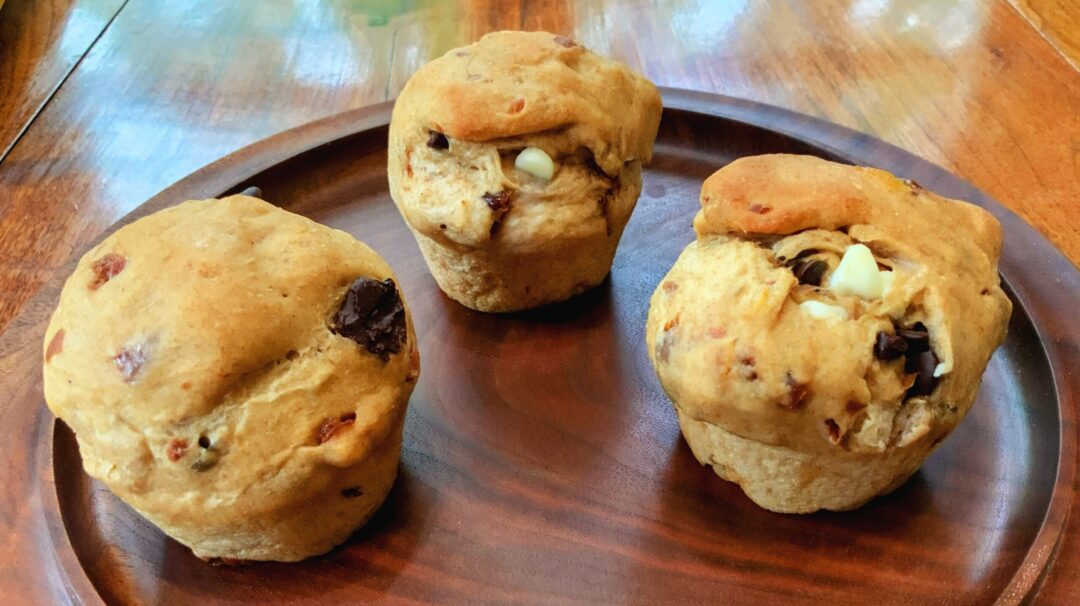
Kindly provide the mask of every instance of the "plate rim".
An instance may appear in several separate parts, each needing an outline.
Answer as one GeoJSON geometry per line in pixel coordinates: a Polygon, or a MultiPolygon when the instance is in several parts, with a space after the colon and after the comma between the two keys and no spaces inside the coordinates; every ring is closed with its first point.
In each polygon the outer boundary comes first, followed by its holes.
{"type": "MultiPolygon", "coordinates": [[[[987,209],[1001,221],[1006,242],[1024,241],[1024,251],[1033,252],[1041,264],[1060,277],[1057,291],[1018,269],[1002,275],[1031,321],[1052,376],[1060,429],[1056,477],[1043,520],[1025,555],[998,598],[998,604],[1022,604],[1037,596],[1054,567],[1075,501],[1077,405],[1080,400],[1080,377],[1070,377],[1065,361],[1071,354],[1066,343],[1080,343],[1080,327],[1072,328],[1066,324],[1050,326],[1035,299],[1080,302],[1080,271],[1043,235],[1008,208],[954,173],[886,141],[826,120],[760,102],[707,92],[661,87],[664,109],[701,114],[772,132],[794,139],[853,163],[866,164],[867,158],[853,156],[847,149],[868,146],[896,159],[878,166],[902,176],[911,172],[939,172],[949,176],[972,194],[964,198],[987,209]]],[[[120,227],[151,213],[184,200],[214,196],[240,188],[246,179],[323,145],[388,125],[395,100],[389,100],[327,116],[252,142],[192,172],[134,208],[73,255],[69,261],[58,268],[0,337],[0,344],[13,333],[41,329],[48,320],[32,320],[27,312],[41,304],[51,305],[63,281],[81,255],[120,227]]],[[[54,470],[54,433],[57,421],[43,405],[35,431],[37,447],[31,461],[35,466],[38,494],[49,511],[61,511],[54,470]]],[[[104,603],[73,551],[64,519],[53,520],[43,519],[54,546],[67,546],[68,554],[53,553],[53,558],[64,577],[64,592],[75,604],[92,594],[98,603],[104,603]]],[[[1022,251],[1006,244],[998,268],[1025,260],[1011,258],[1022,251]]]]}

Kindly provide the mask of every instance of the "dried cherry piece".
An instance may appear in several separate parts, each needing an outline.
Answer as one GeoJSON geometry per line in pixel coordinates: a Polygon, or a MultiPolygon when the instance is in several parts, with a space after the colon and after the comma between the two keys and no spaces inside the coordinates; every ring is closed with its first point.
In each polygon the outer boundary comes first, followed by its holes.
{"type": "Polygon", "coordinates": [[[94,275],[88,286],[91,291],[96,290],[117,275],[122,272],[126,265],[126,257],[115,253],[109,253],[94,262],[91,268],[94,275]]]}
{"type": "Polygon", "coordinates": [[[63,349],[63,344],[65,336],[65,330],[61,328],[55,332],[46,349],[45,356],[45,361],[48,362],[56,355],[62,353],[63,349]]]}
{"type": "Polygon", "coordinates": [[[505,212],[509,210],[516,194],[511,190],[504,190],[496,193],[487,192],[483,194],[482,198],[491,210],[497,213],[501,212],[505,212]]]}
{"type": "Polygon", "coordinates": [[[806,399],[809,394],[809,388],[808,384],[797,381],[790,372],[785,373],[784,381],[788,391],[784,400],[780,401],[779,405],[785,409],[793,411],[801,409],[806,403],[806,399]]]}
{"type": "Polygon", "coordinates": [[[318,444],[323,444],[329,440],[340,430],[351,425],[355,422],[356,415],[354,411],[343,415],[335,419],[333,418],[325,420],[318,429],[316,435],[316,440],[318,444]]]}
{"type": "Polygon", "coordinates": [[[183,457],[188,447],[187,439],[178,438],[174,438],[169,443],[166,451],[167,457],[171,462],[177,462],[183,457]]]}

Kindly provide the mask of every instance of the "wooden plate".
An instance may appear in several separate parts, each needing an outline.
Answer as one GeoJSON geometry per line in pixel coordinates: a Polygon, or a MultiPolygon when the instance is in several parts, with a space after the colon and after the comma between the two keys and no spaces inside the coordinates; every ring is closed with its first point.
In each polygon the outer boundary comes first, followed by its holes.
{"type": "Polygon", "coordinates": [[[867,136],[784,110],[719,96],[669,90],[655,158],[607,283],[567,303],[519,315],[484,315],[463,308],[441,294],[386,192],[385,149],[390,103],[350,112],[274,136],[202,169],[150,200],[121,223],[186,199],[210,197],[258,184],[270,201],[356,235],[379,251],[394,266],[414,311],[423,359],[422,377],[411,401],[400,478],[377,518],[338,550],[303,563],[215,567],[200,562],[85,475],[72,433],[47,412],[40,394],[40,337],[66,270],[32,303],[0,343],[0,383],[9,399],[2,411],[3,495],[0,594],[31,602],[110,603],[354,603],[359,601],[526,602],[976,604],[1030,601],[1058,559],[1077,551],[1075,541],[1059,552],[1068,513],[1075,506],[1076,426],[1080,332],[1063,311],[1080,304],[1080,274],[1027,225],[974,188],[933,165],[867,136]],[[853,513],[788,516],[765,512],[692,458],[642,348],[648,295],[692,236],[690,224],[702,178],[737,157],[770,152],[802,152],[886,168],[944,194],[981,203],[1002,219],[1007,237],[1001,270],[1016,305],[1008,340],[992,360],[970,417],[902,489],[853,513]]]}

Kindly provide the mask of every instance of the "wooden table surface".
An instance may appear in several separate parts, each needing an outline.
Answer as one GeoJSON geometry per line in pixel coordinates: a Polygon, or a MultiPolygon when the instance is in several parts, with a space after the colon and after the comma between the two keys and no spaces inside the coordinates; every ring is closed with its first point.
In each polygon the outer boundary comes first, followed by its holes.
{"type": "MultiPolygon", "coordinates": [[[[592,49],[631,64],[660,85],[721,93],[761,101],[817,116],[874,135],[942,165],[1012,208],[1050,238],[1075,263],[1080,262],[1080,0],[654,0],[539,0],[504,2],[493,0],[269,0],[256,3],[213,0],[0,0],[0,332],[47,278],[107,226],[168,185],[209,162],[270,134],[331,114],[395,97],[415,68],[450,49],[498,28],[543,29],[569,35],[592,49]]],[[[1043,596],[1066,604],[1067,595],[1043,596]]],[[[1080,589],[1078,581],[1058,586],[1080,589]]]]}
{"type": "Polygon", "coordinates": [[[49,276],[98,233],[146,199],[195,169],[266,135],[344,110],[393,98],[419,65],[488,31],[509,28],[544,29],[569,35],[590,47],[640,69],[657,84],[744,97],[808,113],[872,134],[946,167],[1009,206],[1047,235],[1075,263],[1080,262],[1079,171],[1080,137],[1080,0],[658,0],[654,2],[608,0],[503,2],[492,0],[274,0],[256,3],[212,0],[8,0],[0,15],[0,331],[49,276]]]}

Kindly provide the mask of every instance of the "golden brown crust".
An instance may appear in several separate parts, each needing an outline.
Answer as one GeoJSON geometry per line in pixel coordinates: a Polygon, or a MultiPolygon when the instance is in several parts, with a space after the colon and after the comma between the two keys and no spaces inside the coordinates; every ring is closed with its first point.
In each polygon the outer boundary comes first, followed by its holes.
{"type": "Polygon", "coordinates": [[[661,100],[654,85],[622,64],[602,58],[578,44],[550,33],[506,31],[488,34],[474,44],[453,50],[420,68],[409,81],[396,103],[394,120],[441,132],[458,139],[476,142],[521,136],[559,129],[569,130],[580,145],[591,149],[597,162],[609,174],[615,175],[624,161],[649,161],[659,121],[661,100]]]}
{"type": "Polygon", "coordinates": [[[699,235],[714,234],[787,234],[810,228],[833,230],[856,223],[866,223],[870,216],[870,201],[852,178],[852,168],[809,156],[764,155],[741,158],[710,176],[702,185],[700,197],[702,209],[695,221],[695,229],[699,235]]]}
{"type": "Polygon", "coordinates": [[[703,184],[700,197],[702,207],[693,223],[698,236],[760,234],[785,235],[808,229],[835,230],[861,224],[872,224],[892,234],[933,233],[945,222],[972,235],[972,243],[996,264],[1001,249],[1002,233],[999,222],[986,210],[966,202],[944,198],[910,181],[902,180],[880,169],[844,165],[805,155],[774,154],[740,158],[711,175],[703,184]]]}

